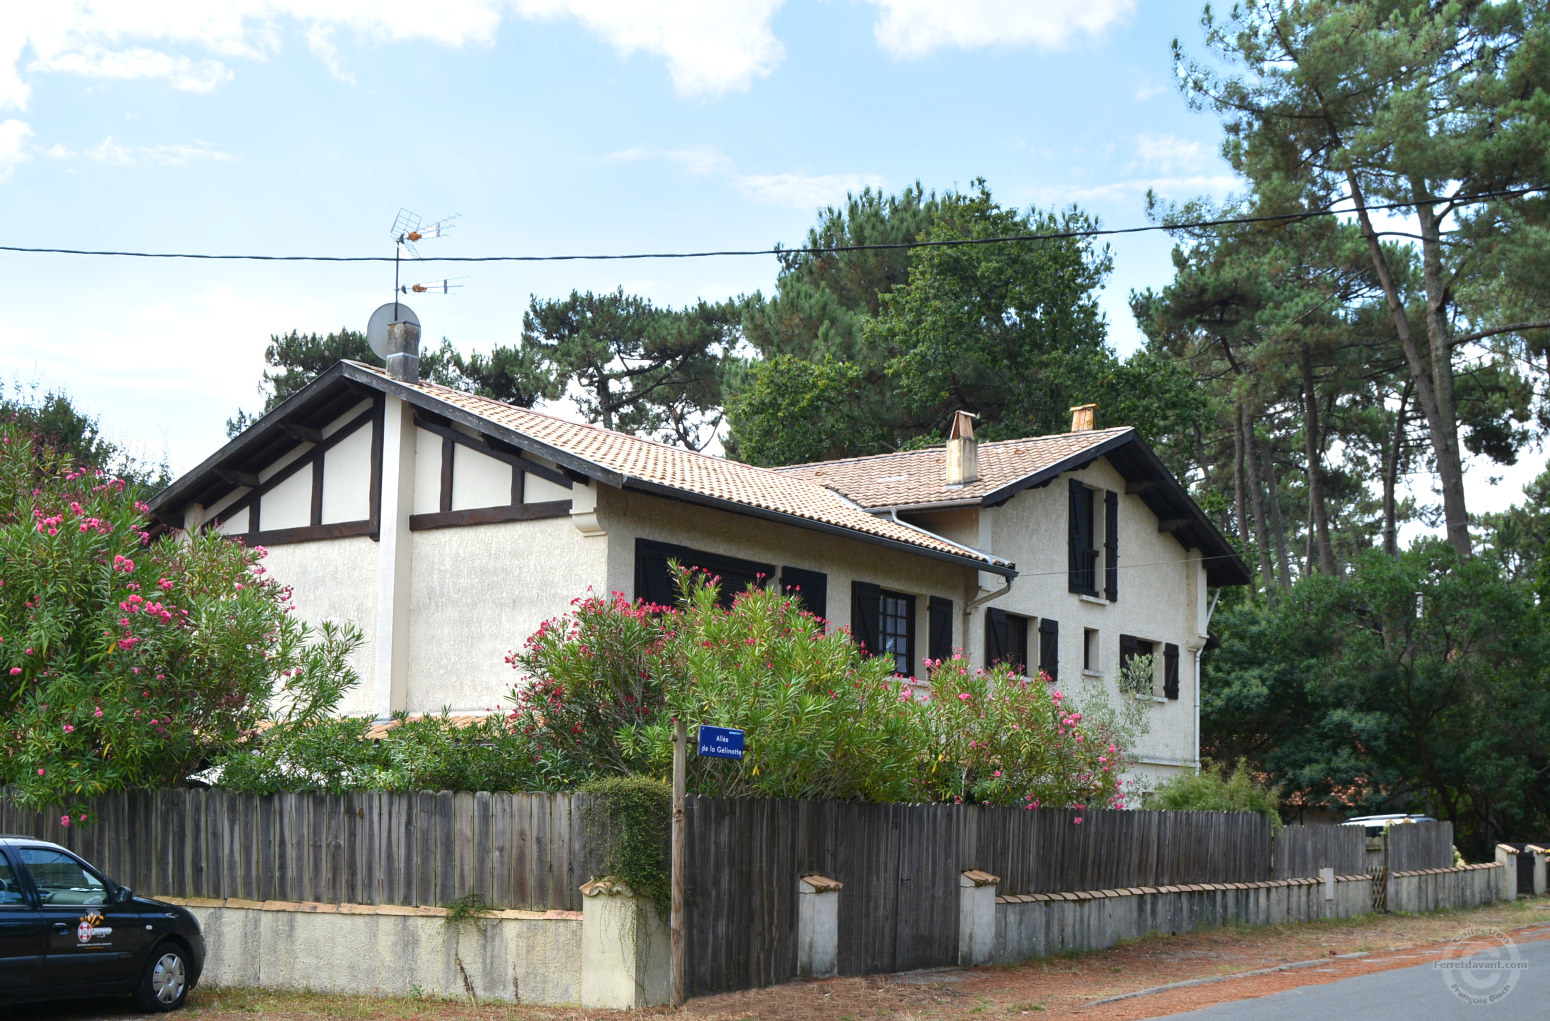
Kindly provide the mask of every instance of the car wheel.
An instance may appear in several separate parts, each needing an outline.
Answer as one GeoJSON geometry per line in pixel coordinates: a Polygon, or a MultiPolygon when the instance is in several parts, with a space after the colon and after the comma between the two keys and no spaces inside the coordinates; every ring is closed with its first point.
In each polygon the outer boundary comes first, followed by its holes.
{"type": "Polygon", "coordinates": [[[175,942],[165,942],[154,948],[134,995],[135,1001],[142,1010],[149,1012],[162,1012],[174,1010],[182,1006],[189,990],[189,966],[185,949],[175,942]]]}

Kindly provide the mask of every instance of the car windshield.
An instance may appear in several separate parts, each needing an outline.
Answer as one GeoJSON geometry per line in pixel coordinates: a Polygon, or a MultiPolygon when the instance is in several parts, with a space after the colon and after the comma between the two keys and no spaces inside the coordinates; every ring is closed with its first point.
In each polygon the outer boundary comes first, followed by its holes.
{"type": "Polygon", "coordinates": [[[44,904],[94,905],[108,902],[104,883],[83,867],[81,863],[64,852],[43,848],[23,848],[20,852],[21,860],[35,881],[44,904]]]}

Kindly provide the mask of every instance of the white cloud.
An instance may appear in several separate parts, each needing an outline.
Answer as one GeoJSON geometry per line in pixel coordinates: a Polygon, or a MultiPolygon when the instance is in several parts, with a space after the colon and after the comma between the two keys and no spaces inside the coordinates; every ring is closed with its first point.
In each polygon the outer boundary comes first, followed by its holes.
{"type": "MultiPolygon", "coordinates": [[[[197,160],[228,162],[234,159],[232,155],[217,149],[209,143],[202,141],[180,144],[141,146],[126,145],[109,135],[99,144],[83,151],[79,155],[98,163],[130,167],[145,166],[181,166],[197,160]]],[[[57,144],[45,152],[56,158],[69,158],[77,154],[57,144]]]]}
{"type": "Polygon", "coordinates": [[[0,122],[0,182],[8,179],[15,166],[31,158],[28,143],[33,134],[30,125],[20,120],[10,119],[0,122]]]}
{"type": "Polygon", "coordinates": [[[1048,200],[1066,204],[1074,202],[1081,206],[1104,202],[1124,202],[1132,205],[1151,190],[1163,198],[1186,199],[1200,195],[1225,196],[1242,183],[1230,174],[1198,174],[1183,176],[1158,178],[1152,177],[1118,181],[1088,188],[1068,189],[1051,194],[1048,200]]]}
{"type": "Polygon", "coordinates": [[[1161,84],[1149,83],[1138,87],[1134,93],[1135,102],[1144,102],[1163,94],[1169,91],[1169,86],[1161,84]]]}
{"type": "Polygon", "coordinates": [[[1213,155],[1202,142],[1189,140],[1167,133],[1140,133],[1134,137],[1134,159],[1130,165],[1158,173],[1166,174],[1201,169],[1213,155]]]}
{"type": "Polygon", "coordinates": [[[532,18],[574,17],[625,55],[640,51],[665,59],[677,93],[686,96],[710,96],[747,89],[755,77],[767,76],[784,58],[784,48],[771,29],[772,18],[785,0],[514,0],[519,13],[532,18]]]}
{"type": "Polygon", "coordinates": [[[784,51],[770,24],[784,0],[440,0],[429,6],[418,0],[38,0],[9,10],[0,24],[0,108],[26,109],[37,73],[69,74],[94,79],[159,81],[183,90],[208,91],[233,78],[232,59],[262,60],[281,49],[286,29],[300,27],[311,50],[337,78],[352,80],[341,63],[335,34],[345,31],[368,43],[424,40],[445,46],[491,45],[505,16],[545,21],[569,16],[624,55],[640,52],[665,60],[676,90],[684,96],[712,96],[748,87],[755,78],[768,75],[783,59],[784,51]]]}
{"type": "Polygon", "coordinates": [[[120,50],[109,50],[94,46],[86,46],[79,50],[55,53],[48,57],[35,60],[28,66],[28,70],[71,74],[89,78],[127,80],[162,80],[175,89],[194,92],[208,92],[231,79],[234,75],[228,66],[216,60],[197,60],[143,47],[136,47],[120,50]]]}
{"type": "Polygon", "coordinates": [[[923,57],[943,47],[972,48],[996,45],[1034,45],[1050,49],[1066,46],[1077,34],[1096,35],[1134,10],[1135,0],[997,0],[865,0],[881,9],[873,30],[878,44],[892,56],[903,59],[923,57]]]}
{"type": "Polygon", "coordinates": [[[793,172],[751,174],[738,172],[732,158],[712,145],[696,145],[668,150],[656,150],[638,147],[611,153],[608,159],[627,161],[661,159],[675,163],[692,176],[717,178],[727,181],[746,197],[761,203],[807,211],[842,200],[848,192],[857,192],[866,187],[881,187],[884,181],[879,175],[858,173],[810,175],[793,172]]]}

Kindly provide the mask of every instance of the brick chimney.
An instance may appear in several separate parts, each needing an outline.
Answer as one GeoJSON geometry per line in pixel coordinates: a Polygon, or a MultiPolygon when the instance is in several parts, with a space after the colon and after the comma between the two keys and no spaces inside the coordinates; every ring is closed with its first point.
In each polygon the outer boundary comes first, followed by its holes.
{"type": "Polygon", "coordinates": [[[977,442],[974,436],[973,423],[977,416],[963,409],[955,412],[946,448],[945,484],[950,487],[962,486],[979,481],[977,454],[977,442]]]}
{"type": "Polygon", "coordinates": [[[1095,418],[1098,405],[1094,402],[1070,408],[1072,417],[1070,431],[1074,432],[1089,431],[1096,429],[1095,418]]]}
{"type": "Polygon", "coordinates": [[[419,350],[421,330],[417,323],[409,321],[399,321],[388,325],[387,355],[385,359],[387,371],[392,378],[409,383],[417,383],[419,379],[419,350]]]}

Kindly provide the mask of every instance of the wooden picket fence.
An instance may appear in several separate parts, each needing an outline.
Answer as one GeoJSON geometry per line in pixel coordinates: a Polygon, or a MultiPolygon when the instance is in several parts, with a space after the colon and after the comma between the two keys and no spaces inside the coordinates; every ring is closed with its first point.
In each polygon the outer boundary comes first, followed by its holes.
{"type": "Polygon", "coordinates": [[[814,872],[845,883],[839,902],[839,969],[842,975],[900,971],[953,964],[956,956],[961,872],[975,868],[999,876],[1001,893],[1027,893],[1269,879],[1271,862],[1270,824],[1252,813],[1025,810],[984,806],[873,804],[815,801],[690,798],[688,806],[687,953],[689,995],[763,986],[795,977],[798,877],[814,872]]]}
{"type": "Polygon", "coordinates": [[[1388,869],[1395,872],[1448,867],[1452,865],[1453,826],[1451,822],[1425,821],[1388,826],[1388,869]]]}
{"type": "Polygon", "coordinates": [[[579,886],[595,873],[607,833],[589,833],[581,811],[585,796],[566,794],[360,792],[340,795],[284,794],[261,796],[202,788],[127,792],[94,799],[88,807],[89,824],[62,827],[58,815],[27,811],[0,795],[0,832],[38,836],[70,847],[118,881],[151,895],[334,903],[442,905],[475,892],[496,907],[581,909],[579,886]]]}
{"type": "Polygon", "coordinates": [[[1332,867],[1338,876],[1366,873],[1366,840],[1364,827],[1321,824],[1284,826],[1275,836],[1272,878],[1278,879],[1311,877],[1317,875],[1321,868],[1332,867]]]}

